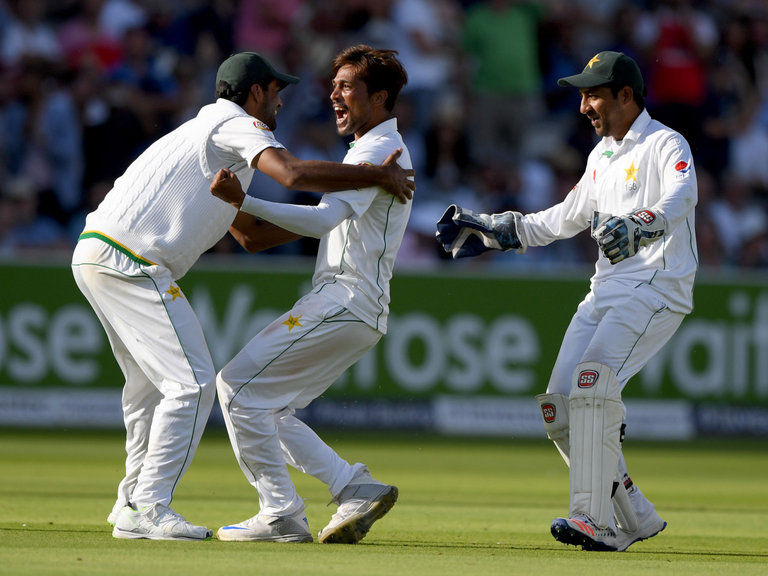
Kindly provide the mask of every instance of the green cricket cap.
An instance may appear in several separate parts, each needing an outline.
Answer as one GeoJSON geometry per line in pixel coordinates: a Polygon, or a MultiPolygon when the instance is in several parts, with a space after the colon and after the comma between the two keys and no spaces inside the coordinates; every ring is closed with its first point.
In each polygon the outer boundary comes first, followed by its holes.
{"type": "Polygon", "coordinates": [[[621,52],[604,51],[597,54],[591,58],[581,73],[558,79],[558,86],[569,86],[580,88],[590,88],[610,84],[621,87],[628,86],[644,97],[648,95],[639,66],[633,59],[621,52]]]}
{"type": "Polygon", "coordinates": [[[266,84],[276,79],[281,83],[281,89],[290,84],[296,84],[301,80],[297,77],[279,72],[261,55],[255,52],[242,52],[231,55],[219,66],[216,78],[216,85],[221,81],[227,82],[235,92],[248,91],[253,84],[266,84]]]}

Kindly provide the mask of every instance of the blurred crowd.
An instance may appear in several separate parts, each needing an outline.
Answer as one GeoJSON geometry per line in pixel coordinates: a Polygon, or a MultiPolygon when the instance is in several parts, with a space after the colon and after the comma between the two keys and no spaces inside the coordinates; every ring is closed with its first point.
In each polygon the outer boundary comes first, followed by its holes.
{"type": "MultiPolygon", "coordinates": [[[[768,2],[762,0],[199,0],[0,0],[0,257],[71,252],[85,219],[130,162],[155,139],[196,114],[200,107],[212,101],[217,66],[229,53],[256,50],[303,81],[284,90],[276,135],[297,157],[342,160],[347,144],[336,135],[329,104],[331,59],[339,49],[358,42],[397,50],[410,76],[396,111],[416,168],[417,190],[411,222],[399,259],[403,264],[428,265],[446,258],[434,239],[434,225],[446,206],[455,202],[477,211],[537,211],[558,202],[581,177],[587,154],[595,143],[594,131],[580,114],[578,92],[557,87],[557,78],[579,72],[594,53],[605,49],[624,51],[639,62],[649,89],[647,105],[652,116],[682,133],[692,145],[699,181],[697,232],[701,265],[709,269],[768,268],[768,2]]],[[[595,262],[596,248],[586,233],[577,239],[531,250],[532,256],[486,255],[467,266],[542,268],[595,262]]],[[[305,202],[315,199],[286,190],[258,173],[249,192],[271,200],[305,202]]],[[[271,251],[279,255],[313,254],[314,242],[303,241],[271,251]]],[[[234,243],[224,239],[214,251],[237,252],[234,243]]]]}

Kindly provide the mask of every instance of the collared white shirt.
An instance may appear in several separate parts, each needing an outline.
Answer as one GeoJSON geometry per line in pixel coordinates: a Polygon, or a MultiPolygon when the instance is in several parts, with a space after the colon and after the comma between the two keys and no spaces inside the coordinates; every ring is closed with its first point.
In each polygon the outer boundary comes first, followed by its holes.
{"type": "Polygon", "coordinates": [[[216,172],[222,168],[229,168],[237,175],[244,189],[248,188],[253,175],[250,166],[254,157],[266,148],[283,148],[266,125],[248,114],[239,105],[220,98],[214,103],[203,107],[196,116],[155,142],[130,165],[95,211],[87,216],[84,230],[101,233],[148,261],[167,267],[176,279],[181,278],[200,257],[226,234],[237,212],[235,208],[210,194],[210,185],[216,172]]]}
{"type": "Polygon", "coordinates": [[[653,209],[666,219],[666,232],[664,237],[648,246],[641,247],[636,255],[613,266],[595,246],[598,256],[595,273],[591,279],[592,285],[609,279],[626,281],[630,283],[645,283],[657,290],[662,301],[673,311],[689,313],[693,306],[693,282],[698,265],[694,211],[697,201],[697,180],[689,144],[680,134],[652,119],[644,109],[621,142],[609,137],[603,138],[590,153],[584,174],[563,202],[540,212],[525,215],[522,220],[522,233],[529,246],[543,246],[559,239],[570,238],[590,226],[594,211],[618,215],[625,215],[642,208],[653,209]]]}
{"type": "MultiPolygon", "coordinates": [[[[321,238],[313,281],[313,291],[327,296],[348,309],[359,318],[380,332],[386,333],[390,296],[390,282],[396,257],[410,216],[412,202],[402,203],[378,187],[359,189],[332,193],[334,199],[342,200],[352,207],[353,214],[321,238]]],[[[353,142],[344,160],[345,164],[363,164],[380,165],[397,148],[404,149],[397,163],[405,169],[412,169],[411,157],[397,129],[397,120],[393,118],[381,123],[353,142]]]]}

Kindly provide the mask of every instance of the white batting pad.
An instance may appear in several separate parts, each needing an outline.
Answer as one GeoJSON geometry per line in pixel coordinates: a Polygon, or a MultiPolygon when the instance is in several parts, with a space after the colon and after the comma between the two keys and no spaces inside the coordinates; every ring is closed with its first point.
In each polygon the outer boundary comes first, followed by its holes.
{"type": "Polygon", "coordinates": [[[601,528],[614,527],[611,501],[613,482],[616,477],[620,451],[620,432],[623,415],[619,383],[613,370],[608,366],[595,362],[586,362],[578,365],[574,374],[569,403],[570,431],[570,517],[585,513],[601,528]]]}
{"type": "Polygon", "coordinates": [[[617,524],[622,529],[628,532],[634,532],[638,530],[638,521],[628,493],[623,482],[619,482],[613,497],[614,513],[617,524]]]}
{"type": "Polygon", "coordinates": [[[537,394],[536,398],[540,406],[545,430],[549,439],[553,441],[557,449],[560,453],[567,465],[570,466],[569,450],[570,452],[569,435],[568,396],[562,394],[545,394],[537,394]]]}
{"type": "MultiPolygon", "coordinates": [[[[535,397],[540,405],[544,427],[548,437],[555,445],[566,464],[570,467],[570,451],[569,418],[568,414],[569,406],[569,400],[567,396],[562,394],[540,394],[535,397]]],[[[623,476],[627,475],[626,466],[620,454],[619,465],[619,470],[613,484],[618,486],[613,496],[613,509],[616,521],[621,528],[632,533],[637,530],[637,518],[623,481],[623,476]]]]}
{"type": "Polygon", "coordinates": [[[629,497],[627,484],[624,478],[631,484],[625,460],[621,452],[619,456],[618,472],[616,482],[618,485],[613,497],[614,515],[619,527],[628,532],[634,532],[638,530],[638,521],[636,512],[629,497]]]}

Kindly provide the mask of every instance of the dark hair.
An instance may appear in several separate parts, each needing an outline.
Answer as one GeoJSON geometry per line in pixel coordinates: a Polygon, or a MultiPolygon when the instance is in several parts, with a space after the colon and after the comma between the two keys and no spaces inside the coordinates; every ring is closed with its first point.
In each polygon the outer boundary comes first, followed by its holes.
{"type": "MultiPolygon", "coordinates": [[[[235,91],[227,81],[219,81],[217,84],[214,96],[217,98],[228,100],[242,107],[244,106],[247,100],[250,89],[246,90],[235,91]]],[[[268,88],[268,84],[257,83],[266,91],[268,88]]]]}
{"type": "MultiPolygon", "coordinates": [[[[633,89],[633,100],[638,106],[641,111],[645,108],[645,100],[641,93],[633,89]]],[[[610,89],[614,97],[617,97],[619,91],[626,85],[615,83],[606,84],[610,89]]]]}
{"type": "Polygon", "coordinates": [[[361,44],[344,49],[334,58],[332,70],[334,77],[341,67],[349,65],[354,68],[358,78],[366,84],[369,94],[383,90],[387,92],[387,98],[385,104],[387,110],[392,111],[401,90],[408,80],[407,72],[396,57],[397,51],[382,49],[374,49],[369,46],[361,44]]]}

